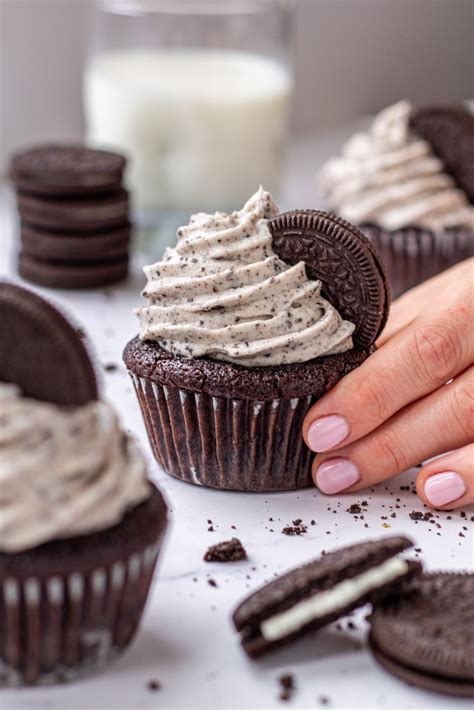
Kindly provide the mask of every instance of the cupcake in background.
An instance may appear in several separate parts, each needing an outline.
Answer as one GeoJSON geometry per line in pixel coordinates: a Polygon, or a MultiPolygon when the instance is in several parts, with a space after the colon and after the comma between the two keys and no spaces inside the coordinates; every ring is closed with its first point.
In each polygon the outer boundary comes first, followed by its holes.
{"type": "Polygon", "coordinates": [[[91,361],[77,331],[56,309],[33,293],[7,282],[0,284],[0,319],[7,327],[0,342],[0,686],[58,682],[68,680],[99,667],[125,649],[135,634],[143,611],[166,524],[166,506],[158,489],[147,479],[146,462],[135,441],[123,431],[111,406],[99,400],[91,361]],[[28,357],[39,344],[34,358],[28,357]],[[11,349],[12,338],[19,348],[11,349]]]}
{"type": "Polygon", "coordinates": [[[396,297],[410,288],[474,254],[474,117],[467,108],[442,107],[417,109],[408,101],[402,100],[379,113],[367,132],[357,133],[343,145],[340,156],[330,159],[323,167],[319,176],[321,188],[329,208],[342,217],[356,224],[379,249],[396,297]]]}
{"type": "Polygon", "coordinates": [[[177,247],[167,250],[162,261],[144,268],[148,280],[143,293],[147,303],[136,309],[141,333],[125,347],[124,359],[133,381],[155,457],[164,470],[190,483],[225,489],[252,491],[288,490],[311,485],[311,454],[300,434],[308,407],[368,357],[387,316],[389,303],[383,271],[366,238],[348,223],[316,211],[295,211],[280,215],[269,193],[261,188],[238,212],[192,215],[189,225],[179,229],[177,247]]]}

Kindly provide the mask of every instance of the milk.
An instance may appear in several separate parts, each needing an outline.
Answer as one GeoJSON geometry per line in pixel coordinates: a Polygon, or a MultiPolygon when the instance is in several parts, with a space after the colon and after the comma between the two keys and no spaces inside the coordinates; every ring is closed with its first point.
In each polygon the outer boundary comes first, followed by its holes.
{"type": "Polygon", "coordinates": [[[130,163],[127,179],[133,193],[134,204],[140,209],[179,212],[206,211],[239,207],[262,183],[268,190],[278,191],[286,134],[288,106],[292,83],[287,67],[276,60],[248,53],[225,50],[135,50],[101,53],[93,59],[86,70],[84,86],[84,101],[88,144],[120,150],[128,155],[130,163]]]}

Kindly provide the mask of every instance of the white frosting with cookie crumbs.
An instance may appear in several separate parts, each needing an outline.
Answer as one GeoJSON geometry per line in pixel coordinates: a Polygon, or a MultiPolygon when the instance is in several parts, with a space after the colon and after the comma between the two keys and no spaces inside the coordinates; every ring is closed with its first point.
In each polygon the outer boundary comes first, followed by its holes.
{"type": "Polygon", "coordinates": [[[22,397],[19,389],[15,385],[0,383],[0,552],[13,553],[33,548],[47,541],[86,534],[106,529],[121,521],[126,512],[149,497],[151,490],[147,480],[145,460],[134,440],[121,430],[116,415],[108,404],[98,401],[72,408],[61,407],[54,404],[22,397]]]}
{"type": "Polygon", "coordinates": [[[457,188],[452,178],[446,173],[443,163],[434,153],[430,145],[410,127],[410,118],[415,108],[409,101],[402,100],[379,113],[367,132],[357,133],[343,145],[340,156],[330,159],[323,167],[320,174],[320,184],[328,205],[342,217],[356,224],[371,223],[388,230],[395,230],[412,226],[438,231],[453,227],[469,228],[474,232],[474,208],[463,191],[457,188]]]}
{"type": "Polygon", "coordinates": [[[204,356],[248,366],[276,365],[308,361],[319,356],[344,352],[352,348],[352,336],[355,326],[342,318],[336,309],[321,295],[321,282],[307,278],[304,261],[290,267],[276,255],[272,248],[272,239],[267,222],[279,213],[270,194],[260,188],[240,210],[229,214],[218,212],[212,215],[201,213],[192,215],[189,225],[179,228],[177,246],[166,250],[163,260],[145,268],[147,284],[142,294],[149,303],[136,309],[140,324],[140,339],[155,340],[168,352],[190,358],[204,356]]]}
{"type": "Polygon", "coordinates": [[[406,574],[409,568],[408,562],[399,556],[390,559],[375,567],[337,584],[330,589],[319,592],[295,604],[290,608],[274,615],[261,622],[260,629],[263,638],[268,641],[276,641],[298,631],[312,621],[327,616],[332,613],[341,611],[363,597],[366,594],[377,589],[406,574]]]}

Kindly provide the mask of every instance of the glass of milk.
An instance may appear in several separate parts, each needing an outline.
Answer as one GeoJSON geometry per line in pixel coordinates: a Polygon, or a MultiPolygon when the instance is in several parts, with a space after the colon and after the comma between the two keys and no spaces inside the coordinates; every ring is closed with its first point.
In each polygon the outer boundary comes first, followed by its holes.
{"type": "Polygon", "coordinates": [[[236,210],[261,185],[278,194],[283,169],[289,106],[293,83],[290,59],[291,45],[291,3],[275,0],[102,0],[96,9],[93,46],[84,76],[84,107],[87,142],[92,145],[117,149],[129,158],[127,180],[134,206],[142,222],[153,223],[171,215],[186,219],[194,211],[236,210]]]}

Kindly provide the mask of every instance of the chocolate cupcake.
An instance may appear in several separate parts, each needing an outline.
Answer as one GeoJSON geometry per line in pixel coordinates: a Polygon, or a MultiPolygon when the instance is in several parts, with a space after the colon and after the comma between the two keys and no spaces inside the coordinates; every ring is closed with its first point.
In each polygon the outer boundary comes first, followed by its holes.
{"type": "Polygon", "coordinates": [[[342,377],[367,359],[388,312],[388,295],[381,265],[365,237],[344,221],[313,211],[292,212],[280,215],[269,194],[261,188],[238,213],[194,214],[188,226],[179,229],[177,247],[167,250],[162,261],[145,268],[147,283],[143,293],[149,304],[137,309],[141,335],[127,344],[123,356],[135,386],[154,455],[163,470],[191,483],[218,488],[251,491],[290,490],[310,485],[310,452],[302,440],[301,429],[308,408],[342,377]]]}
{"type": "Polygon", "coordinates": [[[357,224],[381,253],[395,296],[474,254],[474,116],[464,107],[438,107],[418,109],[405,99],[380,112],[367,132],[354,135],[342,148],[341,156],[330,160],[322,167],[320,183],[328,205],[336,214],[357,224]]]}
{"type": "Polygon", "coordinates": [[[145,460],[134,440],[122,431],[112,407],[97,398],[97,386],[91,375],[93,369],[79,335],[58,311],[34,294],[6,282],[0,285],[0,318],[14,327],[0,341],[0,686],[58,682],[69,680],[99,667],[125,649],[135,634],[143,611],[166,524],[166,504],[156,487],[147,479],[145,460]],[[19,358],[28,359],[28,350],[35,346],[30,337],[39,337],[38,359],[30,368],[16,364],[19,358]],[[57,369],[58,353],[62,355],[62,368],[57,369]],[[19,348],[11,349],[12,336],[19,348]]]}

